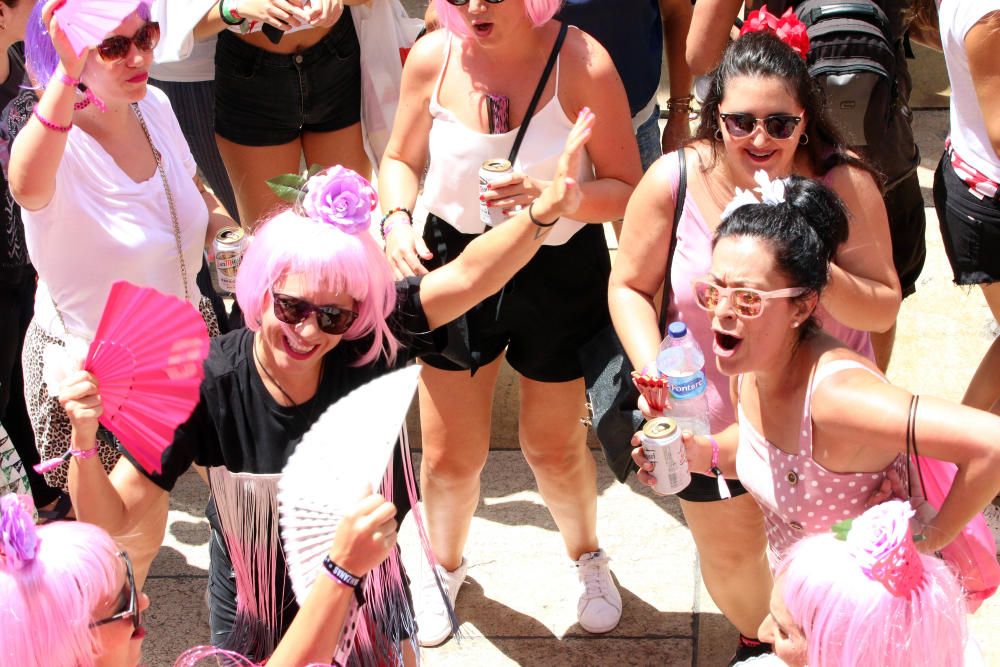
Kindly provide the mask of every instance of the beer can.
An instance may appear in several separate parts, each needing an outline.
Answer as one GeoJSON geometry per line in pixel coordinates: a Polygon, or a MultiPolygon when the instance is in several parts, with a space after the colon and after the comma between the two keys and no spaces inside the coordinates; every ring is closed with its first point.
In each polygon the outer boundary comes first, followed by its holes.
{"type": "Polygon", "coordinates": [[[640,437],[641,445],[646,458],[655,466],[651,472],[656,480],[653,490],[657,493],[665,495],[678,493],[690,484],[691,478],[681,437],[681,432],[673,418],[661,417],[650,420],[644,425],[640,437]]]}
{"type": "Polygon", "coordinates": [[[236,288],[236,277],[246,246],[246,238],[244,230],[240,227],[228,226],[223,228],[217,233],[213,242],[217,282],[220,289],[226,292],[234,293],[236,288]]]}
{"type": "MultiPolygon", "coordinates": [[[[479,192],[481,196],[489,192],[488,185],[506,175],[513,173],[513,168],[510,160],[499,158],[483,161],[479,174],[479,192]]],[[[495,226],[505,221],[506,217],[500,207],[489,207],[485,201],[480,200],[480,213],[481,221],[487,226],[495,226]]]]}

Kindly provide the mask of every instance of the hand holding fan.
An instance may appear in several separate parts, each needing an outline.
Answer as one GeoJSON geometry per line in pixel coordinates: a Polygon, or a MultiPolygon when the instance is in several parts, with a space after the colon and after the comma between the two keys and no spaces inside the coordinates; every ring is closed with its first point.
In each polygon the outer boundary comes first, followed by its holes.
{"type": "MultiPolygon", "coordinates": [[[[208,354],[209,340],[205,324],[199,312],[188,302],[147,287],[139,287],[123,280],[112,285],[103,313],[82,368],[97,377],[103,405],[102,424],[116,435],[127,450],[149,472],[160,472],[162,453],[172,441],[176,428],[188,418],[199,400],[200,384],[204,374],[203,363],[208,354]]],[[[69,458],[69,451],[62,458],[47,460],[35,468],[42,472],[50,470],[69,458]]]]}
{"type": "Polygon", "coordinates": [[[65,34],[78,57],[87,49],[98,45],[142,4],[149,5],[149,0],[67,0],[54,11],[59,26],[65,34]]]}
{"type": "Polygon", "coordinates": [[[414,365],[383,376],[355,390],[329,408],[305,435],[287,462],[278,485],[279,514],[286,560],[296,599],[302,604],[315,578],[322,570],[322,560],[331,548],[334,534],[342,518],[365,494],[366,488],[378,489],[389,465],[408,409],[416,389],[420,367],[414,365]]]}

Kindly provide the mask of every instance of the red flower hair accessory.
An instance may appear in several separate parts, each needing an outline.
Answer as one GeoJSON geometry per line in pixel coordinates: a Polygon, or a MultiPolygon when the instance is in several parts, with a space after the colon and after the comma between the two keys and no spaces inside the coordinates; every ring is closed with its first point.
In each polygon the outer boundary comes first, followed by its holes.
{"type": "Polygon", "coordinates": [[[790,7],[779,17],[771,14],[764,5],[761,9],[752,11],[745,20],[740,30],[740,36],[752,32],[770,32],[774,34],[784,43],[804,59],[806,60],[809,49],[809,40],[806,27],[790,7]]]}

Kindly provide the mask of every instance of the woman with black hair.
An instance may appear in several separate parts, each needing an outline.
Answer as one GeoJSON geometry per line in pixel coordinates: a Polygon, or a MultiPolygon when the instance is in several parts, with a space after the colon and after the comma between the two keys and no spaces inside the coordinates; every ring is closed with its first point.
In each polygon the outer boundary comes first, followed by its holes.
{"type": "MultiPolygon", "coordinates": [[[[818,307],[835,279],[832,263],[850,234],[846,210],[836,195],[816,181],[794,176],[761,183],[761,202],[752,194],[741,194],[728,206],[714,235],[710,272],[693,283],[697,305],[708,313],[717,368],[731,379],[728,389],[737,408],[738,422],[713,436],[685,436],[688,464],[694,471],[717,467],[728,477],[738,476],[764,511],[772,569],[776,569],[791,546],[806,536],[829,532],[834,523],[858,516],[898,479],[905,475],[908,431],[917,438],[922,456],[955,463],[959,469],[949,493],[935,517],[920,515],[921,551],[932,554],[948,545],[1000,490],[1000,416],[926,396],[919,400],[904,389],[889,384],[870,359],[859,354],[818,326],[818,307]]],[[[643,483],[652,483],[651,466],[638,447],[634,454],[643,483]]]]}
{"type": "MultiPolygon", "coordinates": [[[[842,198],[849,212],[849,233],[839,246],[830,268],[830,281],[817,314],[824,327],[867,358],[873,356],[867,331],[891,328],[900,304],[900,287],[893,268],[885,209],[876,179],[860,160],[846,151],[843,140],[825,113],[823,95],[809,74],[802,56],[771,33],[753,33],[742,36],[727,48],[703,106],[700,129],[685,154],[687,188],[674,230],[675,202],[680,200],[677,154],[664,157],[647,172],[629,203],[610,285],[610,307],[615,327],[635,368],[644,369],[656,356],[663,333],[657,329],[658,292],[667,280],[669,321],[683,320],[705,352],[711,431],[718,432],[736,420],[725,379],[715,367],[711,331],[698,309],[691,282],[707,273],[711,257],[710,240],[736,188],[754,189],[756,172],[774,178],[797,174],[820,179],[842,198]]],[[[706,475],[694,475],[691,485],[678,496],[700,553],[703,578],[715,602],[742,634],[740,657],[755,649],[754,635],[767,610],[770,581],[764,555],[765,543],[761,511],[737,481],[729,483],[733,499],[721,504],[718,483],[706,475]]]]}

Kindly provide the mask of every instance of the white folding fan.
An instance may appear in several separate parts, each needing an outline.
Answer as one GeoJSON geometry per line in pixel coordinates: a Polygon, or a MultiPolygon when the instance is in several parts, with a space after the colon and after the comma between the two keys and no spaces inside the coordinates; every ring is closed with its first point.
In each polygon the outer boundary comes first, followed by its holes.
{"type": "Polygon", "coordinates": [[[344,515],[362,498],[367,487],[377,490],[392,459],[392,454],[416,389],[420,368],[414,365],[380,377],[353,391],[328,409],[305,435],[286,464],[278,488],[280,524],[289,574],[297,600],[301,605],[322,566],[322,560],[331,547],[334,533],[344,515]]]}

